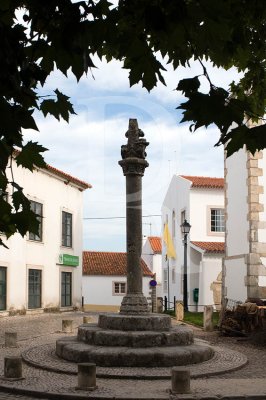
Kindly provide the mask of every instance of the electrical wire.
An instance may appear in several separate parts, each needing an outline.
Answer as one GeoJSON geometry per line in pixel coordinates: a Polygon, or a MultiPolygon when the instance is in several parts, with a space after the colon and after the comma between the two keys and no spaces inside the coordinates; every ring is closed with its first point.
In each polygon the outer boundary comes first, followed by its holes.
{"type": "MultiPolygon", "coordinates": [[[[85,217],[82,219],[87,220],[105,220],[110,219],[108,220],[115,219],[124,219],[127,217],[125,216],[118,217],[114,216],[116,217],[85,217]]],[[[161,217],[161,215],[143,215],[142,217],[144,218],[155,217],[161,217]]]]}

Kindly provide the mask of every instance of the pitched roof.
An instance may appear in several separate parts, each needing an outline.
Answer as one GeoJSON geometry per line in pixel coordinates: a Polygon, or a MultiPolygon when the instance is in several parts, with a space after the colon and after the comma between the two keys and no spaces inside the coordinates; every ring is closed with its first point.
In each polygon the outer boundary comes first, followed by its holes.
{"type": "MultiPolygon", "coordinates": [[[[124,252],[110,252],[88,251],[83,251],[83,275],[119,275],[126,276],[127,254],[124,252]]],[[[141,258],[141,265],[143,276],[153,276],[153,274],[148,267],[145,262],[141,258]]]]}
{"type": "Polygon", "coordinates": [[[189,242],[207,253],[224,253],[225,249],[225,245],[224,242],[208,242],[194,241],[189,242]]]}
{"type": "Polygon", "coordinates": [[[209,177],[197,176],[186,176],[182,175],[180,176],[192,182],[192,186],[190,187],[205,188],[210,188],[223,189],[224,187],[224,178],[209,177]]]}
{"type": "Polygon", "coordinates": [[[84,189],[92,188],[92,185],[75,177],[64,172],[48,164],[45,165],[47,165],[47,169],[54,174],[62,178],[67,180],[67,182],[71,182],[80,186],[84,189]]]}
{"type": "Polygon", "coordinates": [[[159,254],[162,253],[162,244],[161,237],[153,236],[149,236],[148,239],[150,243],[152,249],[155,254],[159,254]]]}
{"type": "MultiPolygon", "coordinates": [[[[93,188],[92,187],[92,185],[71,175],[52,166],[48,164],[46,164],[47,168],[47,170],[57,176],[66,180],[66,184],[70,182],[71,182],[79,186],[83,189],[93,188]]],[[[15,149],[13,153],[15,157],[20,154],[20,151],[16,149],[15,149]]],[[[39,168],[39,167],[37,168],[45,172],[46,170],[45,168],[39,168]]]]}

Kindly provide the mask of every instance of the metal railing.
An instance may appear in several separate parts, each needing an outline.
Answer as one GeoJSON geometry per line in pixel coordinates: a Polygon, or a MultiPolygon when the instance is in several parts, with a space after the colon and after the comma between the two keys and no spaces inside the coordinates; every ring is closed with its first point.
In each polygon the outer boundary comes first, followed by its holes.
{"type": "Polygon", "coordinates": [[[176,309],[176,299],[175,295],[174,298],[173,302],[169,301],[167,298],[167,296],[164,296],[163,303],[163,308],[164,312],[169,311],[174,311],[175,313],[176,309]]]}

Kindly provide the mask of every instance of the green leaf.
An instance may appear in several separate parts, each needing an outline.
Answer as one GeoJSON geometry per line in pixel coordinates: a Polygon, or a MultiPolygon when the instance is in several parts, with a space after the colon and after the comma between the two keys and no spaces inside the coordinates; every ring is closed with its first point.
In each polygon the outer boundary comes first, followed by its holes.
{"type": "Polygon", "coordinates": [[[30,170],[33,171],[34,166],[37,167],[46,168],[46,164],[43,157],[40,153],[47,151],[47,149],[36,142],[29,141],[26,145],[23,146],[21,151],[16,158],[17,166],[21,165],[21,166],[30,170]]]}
{"type": "Polygon", "coordinates": [[[11,219],[12,223],[16,225],[18,232],[23,236],[29,231],[37,234],[38,232],[39,221],[37,220],[37,216],[35,215],[33,211],[26,209],[27,210],[23,210],[11,215],[11,219]]]}
{"type": "Polygon", "coordinates": [[[249,128],[243,125],[236,128],[232,129],[224,140],[228,140],[228,143],[226,145],[227,157],[229,157],[235,152],[244,147],[245,144],[247,150],[253,154],[257,151],[264,149],[266,146],[266,125],[262,125],[249,128]]]}
{"type": "Polygon", "coordinates": [[[57,100],[52,99],[44,100],[42,102],[40,106],[40,108],[44,115],[45,117],[48,113],[49,114],[53,115],[59,121],[61,116],[65,121],[69,122],[69,115],[71,114],[75,114],[75,112],[72,105],[69,100],[69,97],[60,92],[57,88],[55,91],[56,97],[57,95],[57,100]]]}
{"type": "Polygon", "coordinates": [[[34,119],[32,116],[32,114],[34,110],[25,110],[21,108],[20,107],[17,111],[17,119],[19,119],[21,124],[21,127],[25,129],[32,129],[38,131],[39,131],[34,119]]]}
{"type": "Polygon", "coordinates": [[[200,86],[200,82],[197,76],[195,76],[197,77],[180,80],[176,89],[182,91],[182,93],[184,93],[186,97],[188,97],[190,93],[197,92],[200,86]]]}
{"type": "Polygon", "coordinates": [[[22,188],[20,188],[20,190],[15,191],[12,195],[12,201],[15,209],[17,212],[20,208],[25,202],[25,197],[22,191],[22,188]]]}

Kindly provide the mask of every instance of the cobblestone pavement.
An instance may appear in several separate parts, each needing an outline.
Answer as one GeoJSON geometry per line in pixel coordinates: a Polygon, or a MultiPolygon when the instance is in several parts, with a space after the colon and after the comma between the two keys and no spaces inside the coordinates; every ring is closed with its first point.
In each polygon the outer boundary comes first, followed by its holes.
{"type": "MultiPolygon", "coordinates": [[[[11,383],[0,379],[0,400],[11,399],[32,400],[38,397],[47,398],[76,399],[80,398],[95,399],[135,399],[159,399],[166,400],[170,398],[177,399],[234,399],[240,400],[245,399],[266,399],[266,348],[256,348],[245,341],[241,341],[236,338],[219,337],[216,332],[210,333],[194,328],[195,337],[208,341],[213,345],[240,352],[248,357],[249,363],[239,370],[213,377],[191,380],[191,395],[172,396],[169,391],[171,384],[169,379],[159,380],[106,379],[97,378],[98,389],[93,392],[76,391],[77,376],[53,372],[35,368],[29,365],[23,364],[23,372],[24,380],[11,383]],[[19,393],[20,388],[22,391],[28,390],[28,394],[19,393]]],[[[3,376],[3,365],[4,357],[8,355],[19,355],[24,351],[36,346],[55,343],[56,339],[62,336],[62,319],[73,319],[75,329],[82,323],[84,312],[70,312],[68,313],[29,315],[10,317],[0,317],[0,376],[3,376]],[[4,348],[4,333],[8,331],[16,331],[18,335],[18,348],[4,348]]],[[[97,314],[91,314],[93,321],[97,320],[97,314]]]]}

